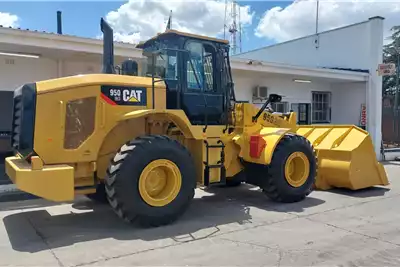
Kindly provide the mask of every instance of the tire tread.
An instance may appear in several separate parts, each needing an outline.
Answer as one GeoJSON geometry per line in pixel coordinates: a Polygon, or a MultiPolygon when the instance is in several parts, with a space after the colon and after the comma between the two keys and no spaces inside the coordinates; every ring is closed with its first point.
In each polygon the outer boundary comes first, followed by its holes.
{"type": "Polygon", "coordinates": [[[172,222],[177,218],[182,215],[189,205],[195,194],[196,180],[194,180],[190,187],[190,192],[184,204],[175,212],[166,216],[156,218],[153,216],[140,215],[134,211],[129,209],[124,201],[118,193],[116,186],[118,182],[118,179],[126,179],[122,176],[117,178],[117,175],[120,171],[125,161],[129,158],[128,156],[135,148],[145,150],[147,146],[162,146],[166,145],[173,146],[183,152],[186,156],[192,160],[192,157],[190,153],[185,147],[175,140],[163,135],[148,135],[146,136],[142,136],[128,142],[121,147],[111,161],[109,168],[107,170],[107,177],[105,180],[105,187],[108,200],[115,213],[123,220],[130,223],[137,222],[143,226],[149,226],[154,227],[168,224],[172,222]]]}

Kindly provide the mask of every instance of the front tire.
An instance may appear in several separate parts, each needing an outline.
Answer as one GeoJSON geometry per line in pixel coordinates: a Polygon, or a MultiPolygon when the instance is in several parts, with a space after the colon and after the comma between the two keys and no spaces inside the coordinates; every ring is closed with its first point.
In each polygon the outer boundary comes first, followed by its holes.
{"type": "Polygon", "coordinates": [[[317,167],[317,160],[312,146],[308,140],[302,136],[296,135],[292,135],[286,134],[280,141],[274,151],[271,162],[268,166],[251,163],[247,163],[247,176],[251,178],[251,183],[260,187],[267,196],[274,201],[278,202],[291,203],[301,201],[312,192],[316,177],[317,167]]]}
{"type": "Polygon", "coordinates": [[[171,139],[165,136],[152,135],[138,138],[125,144],[120,149],[113,159],[107,171],[106,186],[106,191],[109,202],[116,214],[127,222],[137,222],[144,226],[159,226],[171,223],[181,216],[188,207],[193,198],[196,185],[195,166],[192,158],[188,150],[178,142],[171,139]]]}

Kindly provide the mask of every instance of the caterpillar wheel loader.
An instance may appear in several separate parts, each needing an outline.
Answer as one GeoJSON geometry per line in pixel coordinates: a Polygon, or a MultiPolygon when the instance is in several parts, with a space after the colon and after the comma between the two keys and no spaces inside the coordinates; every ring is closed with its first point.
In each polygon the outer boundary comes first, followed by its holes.
{"type": "Polygon", "coordinates": [[[316,188],[324,190],[334,187],[357,189],[388,184],[386,173],[376,157],[369,133],[353,125],[297,126],[296,113],[276,114],[268,109],[269,103],[281,101],[281,96],[272,94],[261,108],[236,99],[229,58],[229,45],[227,41],[170,30],[140,44],[146,65],[128,59],[118,68],[114,66],[113,45],[113,29],[101,18],[104,45],[102,73],[58,78],[26,84],[15,90],[12,140],[15,156],[6,158],[6,173],[19,189],[51,201],[73,201],[76,195],[85,195],[93,199],[106,200],[118,216],[127,221],[149,226],[159,226],[173,222],[187,209],[194,196],[195,188],[218,185],[235,186],[246,183],[258,186],[272,200],[286,203],[302,201],[316,188]]]}

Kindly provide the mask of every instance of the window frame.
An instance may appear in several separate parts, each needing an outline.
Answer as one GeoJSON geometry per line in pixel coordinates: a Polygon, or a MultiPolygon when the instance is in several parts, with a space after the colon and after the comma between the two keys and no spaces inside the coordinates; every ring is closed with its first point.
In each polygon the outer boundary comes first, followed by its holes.
{"type": "Polygon", "coordinates": [[[331,109],[332,101],[332,92],[328,91],[312,91],[311,100],[311,122],[316,124],[325,123],[331,123],[332,119],[331,109]],[[320,96],[322,95],[328,97],[327,101],[324,101],[323,96],[320,101],[315,101],[315,100],[314,96],[320,96]],[[322,119],[316,119],[316,113],[322,113],[322,119]],[[319,103],[322,107],[320,109],[316,107],[319,103]],[[324,116],[324,113],[326,113],[326,116],[324,116]]]}
{"type": "Polygon", "coordinates": [[[184,63],[185,83],[185,87],[187,92],[201,92],[211,94],[219,93],[217,83],[216,76],[217,62],[217,47],[213,43],[190,39],[185,42],[183,46],[184,50],[188,50],[188,55],[185,59],[184,63]],[[190,88],[188,82],[189,74],[188,76],[189,69],[187,68],[191,65],[189,63],[191,50],[188,49],[188,46],[192,43],[200,44],[202,47],[202,53],[201,57],[202,61],[202,69],[199,73],[202,75],[201,79],[201,89],[190,88]],[[212,82],[213,82],[211,90],[206,90],[207,84],[206,74],[205,69],[205,60],[204,60],[206,52],[205,51],[205,44],[213,48],[214,52],[211,62],[212,62],[212,82]]]}
{"type": "Polygon", "coordinates": [[[275,111],[273,112],[285,113],[289,111],[289,102],[285,101],[280,101],[282,102],[271,103],[271,108],[275,111]],[[279,106],[277,105],[282,105],[284,110],[283,112],[275,110],[275,106],[279,106]]]}

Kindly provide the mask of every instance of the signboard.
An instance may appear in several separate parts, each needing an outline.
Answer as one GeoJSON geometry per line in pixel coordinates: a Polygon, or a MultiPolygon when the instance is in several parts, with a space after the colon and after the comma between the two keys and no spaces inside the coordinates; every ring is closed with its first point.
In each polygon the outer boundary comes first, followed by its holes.
{"type": "Polygon", "coordinates": [[[366,116],[366,104],[361,104],[361,113],[360,122],[360,126],[366,126],[367,117],[366,116]]]}
{"type": "Polygon", "coordinates": [[[381,76],[387,76],[394,75],[396,72],[396,65],[393,63],[389,63],[385,64],[379,64],[378,67],[378,75],[381,76]]]}

